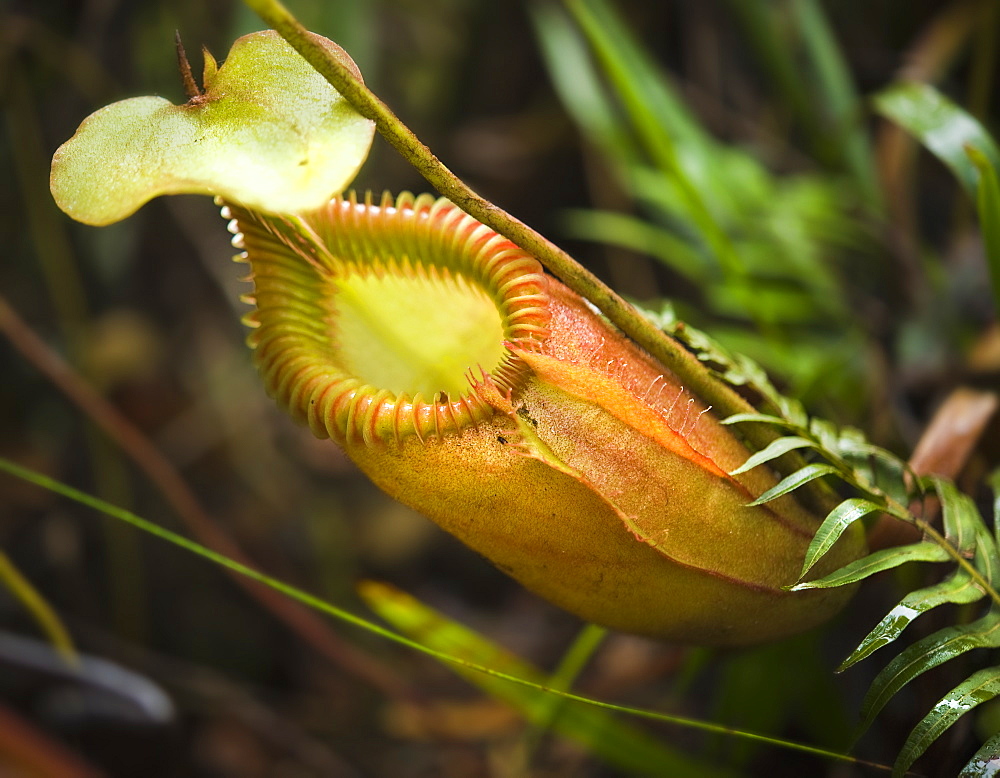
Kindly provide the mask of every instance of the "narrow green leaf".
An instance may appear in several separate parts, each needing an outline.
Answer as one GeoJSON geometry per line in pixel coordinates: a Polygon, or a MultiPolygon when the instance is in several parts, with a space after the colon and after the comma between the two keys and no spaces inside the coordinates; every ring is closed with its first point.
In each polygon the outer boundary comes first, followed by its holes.
{"type": "Polygon", "coordinates": [[[0,548],[0,587],[6,588],[10,594],[18,600],[31,615],[52,645],[53,649],[71,666],[79,664],[79,656],[69,632],[53,607],[20,571],[0,548]]]}
{"type": "Polygon", "coordinates": [[[777,404],[782,416],[792,424],[801,429],[808,428],[809,419],[804,406],[798,399],[791,398],[777,392],[767,379],[766,373],[761,372],[771,392],[764,394],[777,404]]]}
{"type": "Polygon", "coordinates": [[[978,173],[966,152],[966,146],[971,146],[981,151],[995,167],[1000,166],[1000,151],[991,136],[976,119],[929,84],[921,83],[897,83],[874,96],[873,101],[876,111],[898,124],[914,136],[930,151],[949,167],[971,196],[975,197],[979,178],[978,173]]]}
{"type": "Polygon", "coordinates": [[[958,778],[996,778],[1000,773],[1000,734],[996,734],[986,741],[961,771],[958,778]]]}
{"type": "Polygon", "coordinates": [[[830,421],[822,418],[816,417],[810,420],[809,430],[811,435],[816,438],[823,447],[832,451],[836,451],[841,437],[841,432],[839,428],[830,421]]]}
{"type": "Polygon", "coordinates": [[[876,486],[901,504],[909,503],[909,494],[906,462],[890,452],[865,440],[862,433],[848,428],[843,430],[834,448],[851,466],[859,480],[867,481],[876,486]]]}
{"type": "Polygon", "coordinates": [[[730,425],[740,423],[763,423],[782,427],[794,431],[800,430],[801,426],[794,422],[784,418],[772,415],[757,413],[738,413],[723,419],[721,423],[725,425],[730,425]]]}
{"type": "MultiPolygon", "coordinates": [[[[608,629],[588,622],[580,631],[573,642],[564,653],[558,665],[545,684],[550,688],[565,691],[570,691],[580,674],[607,637],[608,629]]],[[[539,711],[539,719],[525,738],[526,759],[530,762],[530,758],[540,743],[542,737],[553,727],[553,723],[568,703],[565,698],[552,694],[547,694],[545,703],[546,711],[539,711]]]]}
{"type": "Polygon", "coordinates": [[[974,566],[986,579],[991,586],[996,587],[1000,580],[1000,555],[995,538],[989,531],[985,524],[981,522],[977,528],[977,542],[974,560],[974,566]]]}
{"type": "Polygon", "coordinates": [[[993,516],[995,537],[998,543],[1000,543],[1000,467],[992,472],[988,478],[988,483],[993,493],[993,516]]]}
{"type": "Polygon", "coordinates": [[[970,574],[960,568],[951,577],[934,585],[911,592],[865,637],[854,651],[838,668],[836,672],[841,672],[857,662],[869,656],[877,650],[895,641],[907,626],[920,615],[940,605],[948,603],[967,604],[980,599],[986,595],[973,581],[970,574]]]}
{"type": "Polygon", "coordinates": [[[588,240],[628,249],[654,258],[700,286],[705,286],[718,282],[718,274],[710,257],[673,233],[644,220],[628,214],[591,210],[573,209],[565,212],[562,219],[567,236],[581,240],[588,240]]]}
{"type": "Polygon", "coordinates": [[[982,618],[974,622],[941,630],[913,644],[896,657],[879,674],[872,683],[862,705],[862,719],[858,732],[866,730],[880,711],[897,692],[916,677],[972,649],[1000,647],[1000,610],[994,609],[982,618]]]}
{"type": "Polygon", "coordinates": [[[970,145],[966,147],[967,154],[979,172],[979,180],[976,197],[978,216],[983,239],[986,260],[989,270],[993,294],[995,310],[1000,314],[1000,181],[998,181],[997,170],[980,150],[970,145]]]}
{"type": "Polygon", "coordinates": [[[826,475],[838,475],[838,470],[834,466],[822,463],[814,463],[805,466],[785,478],[775,486],[767,490],[759,498],[748,504],[752,506],[760,505],[775,499],[788,493],[811,481],[826,475]]]}
{"type": "Polygon", "coordinates": [[[267,586],[306,606],[385,639],[436,659],[503,680],[516,686],[527,687],[595,708],[712,733],[719,733],[764,743],[777,747],[845,762],[857,762],[854,758],[840,753],[795,742],[739,730],[705,721],[641,708],[629,707],[541,686],[517,676],[503,673],[485,665],[478,665],[462,658],[444,653],[320,599],[286,583],[270,577],[142,518],[131,512],[73,488],[42,474],[0,457],[0,471],[21,479],[110,516],[216,564],[267,586]]]}
{"type": "Polygon", "coordinates": [[[1000,692],[1000,667],[995,666],[982,669],[975,673],[944,696],[910,733],[894,765],[893,778],[902,778],[908,769],[924,751],[960,718],[979,705],[996,697],[1000,692]]]}
{"type": "MultiPolygon", "coordinates": [[[[659,66],[639,43],[614,6],[602,0],[571,0],[567,6],[600,60],[616,60],[620,71],[607,64],[606,69],[613,79],[626,78],[631,83],[616,83],[615,88],[624,94],[633,95],[646,101],[642,114],[648,114],[655,126],[648,128],[649,133],[668,132],[678,140],[697,149],[711,143],[711,139],[674,89],[664,77],[659,66]]],[[[698,164],[703,160],[696,160],[691,164],[698,164]]]]}
{"type": "Polygon", "coordinates": [[[586,36],[649,157],[675,184],[689,220],[729,274],[738,278],[745,273],[730,238],[723,228],[710,200],[704,196],[706,186],[702,180],[712,169],[704,149],[709,140],[667,84],[644,50],[636,42],[634,36],[612,8],[602,0],[569,0],[567,7],[586,36]]]}
{"type": "Polygon", "coordinates": [[[554,4],[536,3],[527,6],[553,86],[569,112],[588,137],[612,159],[618,157],[621,161],[634,160],[637,156],[634,141],[605,93],[605,89],[595,68],[586,42],[563,10],[554,4]]]}
{"type": "Polygon", "coordinates": [[[843,533],[851,524],[869,514],[882,511],[883,507],[868,500],[860,498],[851,498],[841,503],[828,514],[812,539],[806,552],[800,577],[802,579],[817,562],[837,541],[843,533]]]}
{"type": "MultiPolygon", "coordinates": [[[[552,697],[542,689],[514,686],[504,681],[452,664],[451,669],[489,694],[511,705],[530,722],[537,725],[551,724],[554,730],[581,743],[611,766],[641,775],[701,775],[722,776],[730,773],[667,748],[650,735],[617,721],[603,711],[586,708],[568,702],[552,720],[552,697]]],[[[542,685],[547,683],[545,675],[538,669],[479,634],[430,608],[409,595],[386,584],[368,581],[359,586],[360,595],[372,609],[393,626],[434,649],[542,685]]]]}
{"type": "Polygon", "coordinates": [[[794,436],[786,436],[773,441],[764,449],[750,456],[744,464],[729,474],[734,476],[748,471],[760,465],[778,458],[793,450],[817,446],[812,440],[794,436]]]}
{"type": "Polygon", "coordinates": [[[820,579],[798,583],[791,587],[791,591],[796,591],[820,588],[831,588],[854,583],[877,573],[911,562],[946,562],[952,558],[947,551],[934,542],[921,542],[915,544],[879,550],[847,565],[820,579]]]}
{"type": "Polygon", "coordinates": [[[920,479],[922,483],[934,489],[942,504],[943,523],[947,540],[964,556],[968,557],[972,555],[976,542],[977,528],[981,522],[978,510],[970,497],[961,493],[950,480],[934,475],[920,479]]]}
{"type": "Polygon", "coordinates": [[[816,101],[831,113],[833,139],[839,146],[840,153],[846,165],[856,179],[870,207],[879,207],[880,193],[867,134],[862,119],[863,113],[849,70],[820,4],[817,0],[800,0],[792,5],[792,10],[798,22],[807,54],[812,62],[817,76],[814,80],[805,75],[804,80],[809,90],[815,84],[820,89],[816,101]]]}

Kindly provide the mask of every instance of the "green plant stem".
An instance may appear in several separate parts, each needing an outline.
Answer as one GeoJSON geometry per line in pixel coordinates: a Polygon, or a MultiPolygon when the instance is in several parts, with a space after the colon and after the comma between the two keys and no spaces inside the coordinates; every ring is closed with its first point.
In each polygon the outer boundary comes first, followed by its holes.
{"type": "Polygon", "coordinates": [[[127,511],[4,458],[0,457],[0,471],[33,484],[127,523],[154,536],[171,543],[277,592],[310,608],[441,661],[500,678],[512,683],[553,694],[568,700],[641,718],[659,721],[702,731],[733,736],[828,759],[864,765],[888,771],[887,766],[858,759],[841,753],[697,720],[648,709],[627,707],[544,686],[431,648],[334,605],[288,584],[263,574],[250,567],[209,549],[127,511]]]}
{"type": "MultiPolygon", "coordinates": [[[[494,204],[481,197],[446,167],[389,108],[341,63],[325,50],[278,0],[243,0],[246,4],[306,59],[360,114],[374,122],[379,133],[438,191],[472,216],[493,229],[539,260],[546,268],[573,290],[591,302],[613,323],[678,377],[686,389],[708,404],[721,417],[753,411],[753,407],[730,387],[718,379],[691,353],[663,332],[593,274],[539,233],[494,204]]],[[[769,425],[748,424],[743,432],[749,444],[759,450],[779,436],[769,425]]],[[[771,463],[781,475],[788,475],[803,465],[801,459],[791,454],[771,463]]]]}
{"type": "MultiPolygon", "coordinates": [[[[608,633],[608,629],[588,622],[581,630],[562,658],[549,680],[550,688],[569,691],[586,665],[603,642],[608,633]]],[[[525,765],[530,764],[533,756],[546,732],[550,730],[560,714],[565,700],[558,697],[553,697],[546,714],[541,722],[525,734],[525,765]]]]}

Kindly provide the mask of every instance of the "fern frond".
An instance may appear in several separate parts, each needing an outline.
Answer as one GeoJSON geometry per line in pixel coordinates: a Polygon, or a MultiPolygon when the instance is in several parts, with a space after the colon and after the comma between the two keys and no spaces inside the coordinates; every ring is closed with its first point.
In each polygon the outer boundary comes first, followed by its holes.
{"type": "Polygon", "coordinates": [[[842,502],[828,514],[814,536],[806,552],[800,579],[805,576],[826,552],[832,547],[851,524],[870,514],[880,512],[884,509],[882,505],[865,498],[852,498],[842,502]]]}
{"type": "Polygon", "coordinates": [[[895,641],[901,634],[917,617],[943,604],[970,604],[979,600],[985,596],[981,588],[976,585],[968,572],[959,569],[950,577],[936,584],[911,592],[903,598],[861,642],[851,655],[840,666],[837,672],[841,672],[857,662],[869,656],[877,650],[895,641]]]}
{"type": "Polygon", "coordinates": [[[947,550],[933,542],[926,541],[913,544],[876,551],[837,570],[819,579],[797,583],[790,590],[795,591],[822,588],[830,588],[852,584],[878,573],[912,562],[947,562],[951,558],[947,550]]]}
{"type": "Polygon", "coordinates": [[[1000,770],[1000,734],[996,734],[987,740],[961,771],[958,778],[981,778],[985,776],[996,776],[1000,770]]]}
{"type": "Polygon", "coordinates": [[[785,478],[772,488],[765,491],[760,497],[748,504],[754,506],[764,504],[787,494],[808,482],[827,475],[835,475],[839,472],[834,466],[821,463],[814,463],[805,466],[785,478]]]}
{"type": "MultiPolygon", "coordinates": [[[[914,619],[944,604],[969,605],[989,597],[991,610],[974,622],[944,628],[904,649],[878,674],[865,699],[859,732],[865,731],[889,700],[914,678],[974,649],[1000,647],[1000,552],[1000,471],[993,475],[995,533],[991,532],[972,498],[961,492],[950,480],[937,476],[917,476],[903,459],[869,442],[861,431],[806,416],[801,404],[783,396],[771,385],[763,370],[749,359],[732,355],[706,335],[674,320],[672,310],[653,319],[666,331],[681,340],[724,381],[758,392],[763,412],[736,414],[722,421],[726,424],[767,424],[783,435],[749,458],[734,475],[772,461],[791,451],[800,451],[808,461],[753,502],[761,505],[819,479],[835,477],[854,493],[828,512],[806,551],[800,578],[804,578],[851,524],[877,514],[887,514],[921,529],[925,539],[909,545],[878,550],[816,580],[796,582],[792,591],[845,586],[911,562],[951,563],[953,567],[940,582],[909,592],[861,641],[837,670],[842,671],[897,640],[914,619]],[[925,506],[928,495],[940,500],[943,532],[935,528],[915,506],[925,506]]],[[[897,758],[893,775],[901,775],[955,721],[977,705],[1000,694],[1000,667],[990,667],[977,671],[942,698],[914,728],[897,758]]],[[[1000,761],[1000,735],[996,736],[970,762],[965,772],[991,760],[1000,761]]]]}
{"type": "Polygon", "coordinates": [[[893,770],[893,778],[903,778],[909,767],[924,751],[961,717],[979,705],[1000,695],[1000,665],[979,670],[944,696],[910,733],[898,757],[893,770]]]}

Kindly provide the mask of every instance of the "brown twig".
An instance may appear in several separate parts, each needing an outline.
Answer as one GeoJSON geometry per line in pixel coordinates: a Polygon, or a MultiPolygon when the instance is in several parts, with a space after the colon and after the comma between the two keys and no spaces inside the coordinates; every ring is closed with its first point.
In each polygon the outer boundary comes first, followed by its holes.
{"type": "MultiPolygon", "coordinates": [[[[132,459],[154,484],[193,534],[203,545],[244,565],[254,566],[236,542],[222,530],[203,507],[176,469],[145,435],[99,394],[35,333],[0,294],[0,330],[19,353],[46,377],[75,405],[132,459]]],[[[336,635],[320,617],[295,603],[277,591],[232,572],[231,577],[264,607],[319,653],[348,672],[365,680],[389,697],[415,699],[416,693],[395,672],[336,635]]]]}

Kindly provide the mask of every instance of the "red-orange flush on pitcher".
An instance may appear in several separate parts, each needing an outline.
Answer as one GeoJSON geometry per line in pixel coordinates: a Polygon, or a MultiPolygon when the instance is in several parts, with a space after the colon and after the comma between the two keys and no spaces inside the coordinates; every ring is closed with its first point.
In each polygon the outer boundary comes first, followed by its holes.
{"type": "MultiPolygon", "coordinates": [[[[318,436],[332,438],[381,489],[435,521],[531,590],[580,617],[611,628],[684,643],[725,646],[757,643],[798,632],[830,618],[850,596],[850,587],[790,593],[781,588],[794,582],[819,521],[790,496],[754,508],[746,505],[776,483],[766,466],[730,477],[749,455],[744,445],[675,378],[521,250],[447,201],[405,194],[379,201],[335,198],[324,208],[295,216],[271,216],[228,205],[223,209],[254,284],[250,342],[269,394],[318,436]]],[[[861,528],[844,536],[812,573],[818,577],[863,554],[861,528]]]]}

